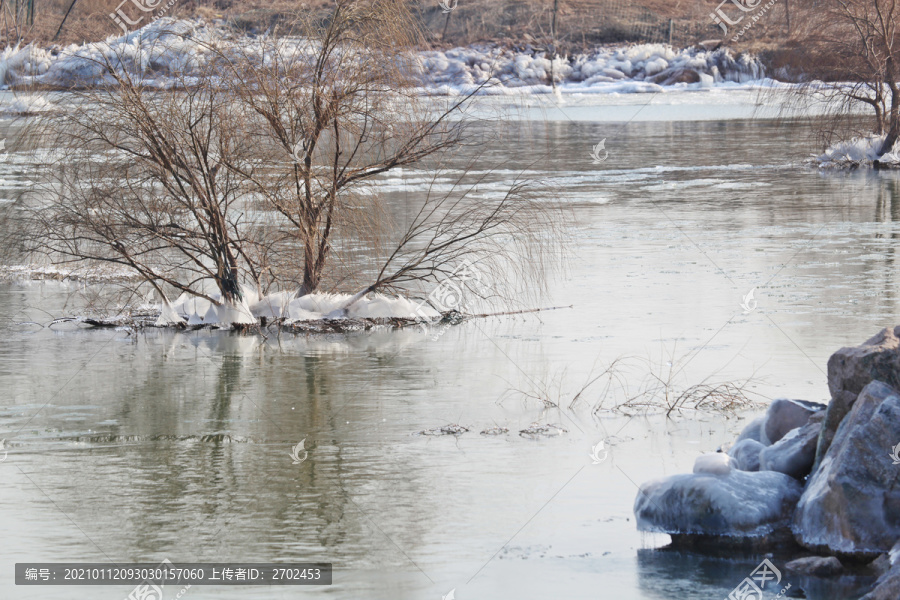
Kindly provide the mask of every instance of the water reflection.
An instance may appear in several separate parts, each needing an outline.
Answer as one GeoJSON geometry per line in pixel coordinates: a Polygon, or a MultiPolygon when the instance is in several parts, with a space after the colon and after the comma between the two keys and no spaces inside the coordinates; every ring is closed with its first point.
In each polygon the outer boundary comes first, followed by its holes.
{"type": "MultiPolygon", "coordinates": [[[[342,598],[438,598],[457,587],[457,596],[503,599],[543,596],[703,599],[724,596],[758,564],[760,557],[716,558],[642,549],[661,540],[636,533],[631,513],[636,481],[690,470],[696,455],[733,439],[747,419],[686,419],[674,422],[591,415],[598,391],[576,412],[549,408],[507,394],[565,372],[577,386],[595,366],[622,356],[659,357],[662,350],[696,354],[682,375],[687,383],[759,376],[758,393],[820,400],[828,394],[822,368],[833,349],[863,340],[900,313],[895,248],[900,225],[898,174],[822,174],[791,165],[790,140],[803,138],[804,126],[781,128],[770,122],[634,123],[613,136],[620,124],[559,122],[509,125],[506,144],[488,147],[486,162],[498,159],[509,167],[486,178],[481,194],[519,174],[552,180],[575,217],[572,261],[545,303],[574,307],[526,318],[488,319],[453,328],[434,342],[415,331],[329,336],[243,336],[222,332],[141,332],[21,330],[8,324],[71,313],[77,301],[65,284],[0,285],[4,343],[0,345],[0,435],[14,444],[1,468],[0,520],[8,529],[2,564],[25,560],[318,560],[336,563],[335,587],[319,592],[342,598]],[[564,423],[569,434],[531,441],[515,434],[535,420],[564,423]],[[451,423],[473,428],[460,438],[415,436],[417,431],[451,423]],[[590,448],[615,432],[617,441],[603,465],[591,465],[590,448]],[[599,169],[590,163],[589,147],[606,137],[611,156],[599,169]],[[757,286],[760,311],[744,316],[738,302],[757,286]],[[306,438],[309,458],[292,465],[290,449],[306,438]],[[507,436],[480,436],[478,430],[498,424],[511,430],[507,436]]],[[[409,173],[384,180],[395,219],[430,179],[409,173]]],[[[7,569],[0,571],[0,596],[20,598],[70,598],[66,589],[14,589],[7,569]]],[[[247,591],[197,587],[190,598],[247,597],[247,591]]],[[[813,581],[799,581],[809,597],[846,597],[813,581]]],[[[124,593],[97,589],[97,597],[124,597],[124,593]]]]}
{"type": "MultiPolygon", "coordinates": [[[[758,554],[729,551],[727,556],[713,556],[688,552],[680,552],[669,548],[637,550],[637,561],[640,585],[644,598],[661,600],[676,597],[692,597],[715,598],[725,597],[756,569],[763,557],[758,554]]],[[[813,600],[828,600],[834,598],[854,600],[864,595],[874,582],[875,577],[853,577],[821,578],[797,574],[782,568],[795,556],[777,555],[766,555],[781,573],[781,580],[778,585],[770,580],[764,588],[766,598],[775,597],[788,583],[792,586],[786,591],[783,597],[813,600]]]]}

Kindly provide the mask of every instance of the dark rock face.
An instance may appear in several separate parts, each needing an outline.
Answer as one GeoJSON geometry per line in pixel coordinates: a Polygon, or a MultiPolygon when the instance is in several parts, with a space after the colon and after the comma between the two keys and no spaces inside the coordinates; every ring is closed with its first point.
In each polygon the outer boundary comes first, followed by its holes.
{"type": "Polygon", "coordinates": [[[760,471],[760,452],[768,447],[753,439],[745,439],[731,446],[728,453],[734,461],[735,468],[745,471],[760,471]]]}
{"type": "Polygon", "coordinates": [[[832,576],[840,574],[843,570],[843,566],[837,558],[833,557],[824,557],[814,556],[797,559],[790,562],[785,565],[785,569],[798,573],[822,577],[832,576]]]}
{"type": "Polygon", "coordinates": [[[771,446],[763,448],[758,455],[759,470],[781,472],[797,479],[802,479],[810,474],[814,463],[817,444],[822,423],[809,423],[801,427],[793,430],[771,446]]]}
{"type": "Polygon", "coordinates": [[[792,528],[798,543],[815,551],[831,554],[873,558],[891,548],[900,537],[900,465],[895,465],[891,455],[892,447],[900,442],[900,392],[880,381],[873,381],[862,390],[848,415],[844,418],[818,468],[812,475],[797,507],[792,528]]]}
{"type": "Polygon", "coordinates": [[[826,409],[826,405],[802,400],[782,399],[776,399],[770,404],[766,413],[763,429],[766,439],[773,444],[779,441],[789,432],[795,429],[806,425],[812,415],[826,409]]]}
{"type": "Polygon", "coordinates": [[[794,509],[803,489],[795,479],[778,472],[748,472],[732,469],[725,475],[702,473],[676,475],[644,484],[635,501],[634,510],[639,530],[676,534],[753,538],[767,536],[789,525],[794,509]]]}
{"type": "Polygon", "coordinates": [[[873,380],[879,380],[895,388],[900,388],[900,325],[892,329],[886,328],[859,346],[842,348],[831,356],[828,362],[828,379],[829,389],[833,396],[837,391],[847,391],[856,395],[873,380]]]}
{"type": "Polygon", "coordinates": [[[695,70],[686,68],[670,68],[646,79],[653,83],[664,85],[673,85],[677,83],[698,83],[701,79],[700,75],[695,70]]]}
{"type": "Polygon", "coordinates": [[[828,383],[832,401],[828,406],[823,429],[818,443],[815,467],[819,465],[832,442],[835,433],[844,417],[849,413],[858,394],[871,382],[877,380],[900,390],[900,325],[892,329],[886,328],[859,346],[841,348],[830,357],[828,363],[828,383]]]}

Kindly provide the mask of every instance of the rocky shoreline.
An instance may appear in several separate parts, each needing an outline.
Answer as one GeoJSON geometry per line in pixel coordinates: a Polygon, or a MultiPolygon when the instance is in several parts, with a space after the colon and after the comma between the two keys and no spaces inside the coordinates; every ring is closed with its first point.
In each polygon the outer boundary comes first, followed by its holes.
{"type": "Polygon", "coordinates": [[[895,600],[900,597],[900,376],[900,326],[885,329],[861,345],[839,349],[828,361],[828,381],[831,400],[827,405],[803,400],[779,399],[772,402],[765,415],[752,421],[734,442],[697,458],[691,474],[679,474],[643,484],[633,506],[639,530],[670,534],[673,548],[715,552],[736,549],[773,553],[794,558],[782,566],[787,571],[808,578],[879,577],[863,600],[895,600]]]}

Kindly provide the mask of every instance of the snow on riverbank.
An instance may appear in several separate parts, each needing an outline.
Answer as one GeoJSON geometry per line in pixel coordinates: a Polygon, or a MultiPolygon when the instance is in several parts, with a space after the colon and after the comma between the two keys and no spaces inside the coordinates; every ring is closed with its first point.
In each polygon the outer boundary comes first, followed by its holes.
{"type": "Polygon", "coordinates": [[[765,71],[758,59],[747,54],[735,55],[728,49],[709,51],[693,48],[677,51],[663,44],[643,44],[631,46],[598,48],[591,53],[556,58],[552,62],[543,52],[510,50],[485,46],[478,46],[441,51],[427,51],[420,54],[421,69],[429,91],[451,94],[462,92],[489,81],[486,93],[551,92],[551,71],[561,92],[576,93],[626,93],[666,91],[666,89],[696,89],[720,86],[734,87],[752,82],[769,85],[771,80],[765,80],[765,71]]]}
{"type": "MultiPolygon", "coordinates": [[[[483,92],[489,94],[550,92],[551,70],[561,92],[580,93],[624,93],[664,91],[668,89],[697,89],[718,86],[732,87],[750,84],[772,84],[758,59],[746,54],[735,55],[728,49],[709,51],[697,48],[676,50],[661,44],[642,44],[628,46],[599,48],[590,53],[557,58],[552,62],[543,52],[527,46],[519,51],[487,45],[419,52],[413,67],[421,79],[423,91],[430,94],[460,94],[486,83],[483,92]]],[[[253,51],[252,39],[229,39],[216,26],[197,21],[163,18],[129,34],[97,42],[47,49],[32,46],[8,48],[0,52],[0,77],[4,86],[41,85],[67,89],[110,83],[103,73],[106,64],[142,74],[145,85],[165,88],[173,84],[173,74],[196,71],[211,54],[210,45],[253,51]]],[[[307,42],[303,40],[290,40],[299,46],[307,42]]]]}
{"type": "Polygon", "coordinates": [[[855,137],[848,141],[835,143],[822,154],[814,157],[820,168],[846,168],[864,166],[872,166],[873,162],[877,160],[881,163],[895,167],[900,167],[900,149],[896,143],[891,151],[879,157],[878,153],[885,139],[886,135],[872,135],[865,137],[855,137]]]}

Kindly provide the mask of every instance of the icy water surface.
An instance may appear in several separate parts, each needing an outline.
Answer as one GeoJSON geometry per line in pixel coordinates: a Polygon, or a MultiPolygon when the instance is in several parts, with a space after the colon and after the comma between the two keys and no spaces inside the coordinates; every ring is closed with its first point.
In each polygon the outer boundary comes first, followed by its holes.
{"type": "MultiPolygon", "coordinates": [[[[182,597],[190,599],[248,598],[437,599],[517,600],[535,598],[713,599],[725,597],[759,562],[760,556],[703,557],[659,551],[669,538],[637,534],[631,510],[638,483],[690,469],[696,455],[732,439],[754,413],[735,418],[591,416],[600,391],[593,388],[573,411],[548,408],[519,394],[547,387],[572,394],[596,366],[626,355],[659,372],[673,358],[684,366],[677,385],[751,378],[759,395],[823,400],[827,395],[824,367],[830,353],[898,321],[896,239],[900,230],[900,189],[896,175],[820,173],[799,166],[808,130],[764,121],[578,122],[565,119],[509,125],[508,143],[491,146],[487,154],[504,168],[487,176],[478,193],[492,194],[518,175],[551,182],[574,220],[570,263],[541,305],[573,307],[532,316],[475,321],[451,329],[435,341],[415,331],[320,337],[253,338],[220,333],[60,331],[8,325],[65,313],[70,288],[57,283],[0,286],[0,312],[5,326],[0,352],[0,438],[8,439],[0,496],[0,598],[125,598],[131,587],[14,587],[12,563],[32,561],[323,561],[335,564],[334,585],[327,588],[193,587],[182,597]],[[517,433],[534,421],[561,425],[568,433],[533,440],[517,433]],[[413,435],[451,422],[472,429],[459,437],[413,435]],[[609,158],[593,165],[589,152],[604,138],[609,158]],[[290,449],[304,438],[309,457],[294,465],[290,449]],[[590,451],[602,439],[608,451],[596,465],[590,451]],[[756,306],[747,313],[740,302],[753,289],[756,306]],[[480,435],[493,425],[510,429],[507,435],[480,435]]],[[[408,170],[380,181],[396,201],[425,190],[429,179],[408,170]]],[[[810,598],[854,597],[853,592],[824,589],[784,576],[810,598]]],[[[633,367],[631,383],[637,388],[646,374],[633,367]]]]}

